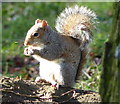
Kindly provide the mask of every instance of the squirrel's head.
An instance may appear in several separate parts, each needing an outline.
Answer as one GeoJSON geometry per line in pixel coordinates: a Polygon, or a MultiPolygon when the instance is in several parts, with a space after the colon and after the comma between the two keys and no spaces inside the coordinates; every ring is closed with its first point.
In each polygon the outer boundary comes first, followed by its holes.
{"type": "Polygon", "coordinates": [[[24,44],[26,46],[35,46],[40,45],[40,40],[42,40],[43,35],[44,37],[44,32],[45,32],[47,25],[48,27],[47,21],[43,20],[41,21],[40,19],[36,19],[38,20],[35,20],[35,24],[28,30],[27,35],[25,39],[24,44]]]}

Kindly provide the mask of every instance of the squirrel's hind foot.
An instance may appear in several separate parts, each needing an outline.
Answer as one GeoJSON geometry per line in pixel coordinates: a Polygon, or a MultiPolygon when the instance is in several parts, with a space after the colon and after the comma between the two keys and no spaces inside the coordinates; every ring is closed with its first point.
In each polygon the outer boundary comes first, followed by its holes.
{"type": "Polygon", "coordinates": [[[41,82],[50,83],[40,77],[36,77],[35,82],[41,82]]]}

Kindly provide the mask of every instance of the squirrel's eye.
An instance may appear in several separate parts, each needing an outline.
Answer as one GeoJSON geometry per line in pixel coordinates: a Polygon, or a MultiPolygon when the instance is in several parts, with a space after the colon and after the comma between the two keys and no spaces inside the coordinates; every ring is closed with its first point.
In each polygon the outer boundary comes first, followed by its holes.
{"type": "Polygon", "coordinates": [[[36,37],[40,34],[37,33],[34,33],[33,36],[36,37]]]}

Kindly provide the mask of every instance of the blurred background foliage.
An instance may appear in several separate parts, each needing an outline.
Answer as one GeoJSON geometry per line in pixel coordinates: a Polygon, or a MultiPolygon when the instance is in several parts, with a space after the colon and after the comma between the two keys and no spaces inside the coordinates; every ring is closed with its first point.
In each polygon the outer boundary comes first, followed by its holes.
{"type": "Polygon", "coordinates": [[[98,91],[100,79],[100,74],[102,69],[101,64],[101,58],[103,54],[104,50],[104,44],[108,38],[109,35],[111,31],[111,26],[112,22],[113,12],[112,1],[111,3],[107,2],[102,3],[102,2],[73,2],[64,3],[60,2],[31,2],[27,3],[17,2],[12,2],[10,3],[2,3],[2,47],[1,51],[2,55],[2,73],[4,76],[15,77],[21,77],[24,79],[28,79],[32,80],[37,76],[38,72],[38,62],[36,62],[33,58],[24,56],[23,51],[24,51],[24,47],[23,45],[26,34],[28,30],[34,23],[34,22],[37,18],[47,20],[49,25],[54,29],[55,23],[57,17],[65,7],[71,6],[75,5],[86,6],[96,12],[98,19],[99,23],[96,25],[96,29],[94,30],[93,31],[93,40],[90,46],[90,52],[87,63],[85,66],[81,79],[80,83],[76,84],[76,87],[82,89],[98,91]]]}

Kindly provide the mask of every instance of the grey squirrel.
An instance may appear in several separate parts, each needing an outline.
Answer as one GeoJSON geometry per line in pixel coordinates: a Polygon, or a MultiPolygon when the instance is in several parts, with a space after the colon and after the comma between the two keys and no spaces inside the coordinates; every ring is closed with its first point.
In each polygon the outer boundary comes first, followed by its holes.
{"type": "Polygon", "coordinates": [[[92,11],[86,7],[80,6],[82,7],[77,6],[65,8],[65,10],[58,17],[56,21],[56,30],[58,31],[54,31],[48,24],[46,20],[41,20],[39,19],[35,20],[35,24],[29,29],[25,39],[24,44],[24,45],[28,47],[24,49],[24,54],[28,56],[32,56],[37,60],[40,62],[39,73],[40,76],[36,78],[36,81],[43,79],[51,83],[54,87],[61,85],[68,87],[73,87],[75,83],[75,81],[79,78],[82,67],[84,65],[86,58],[86,56],[88,52],[87,47],[92,37],[92,34],[91,30],[94,25],[96,22],[96,14],[92,11]]]}

